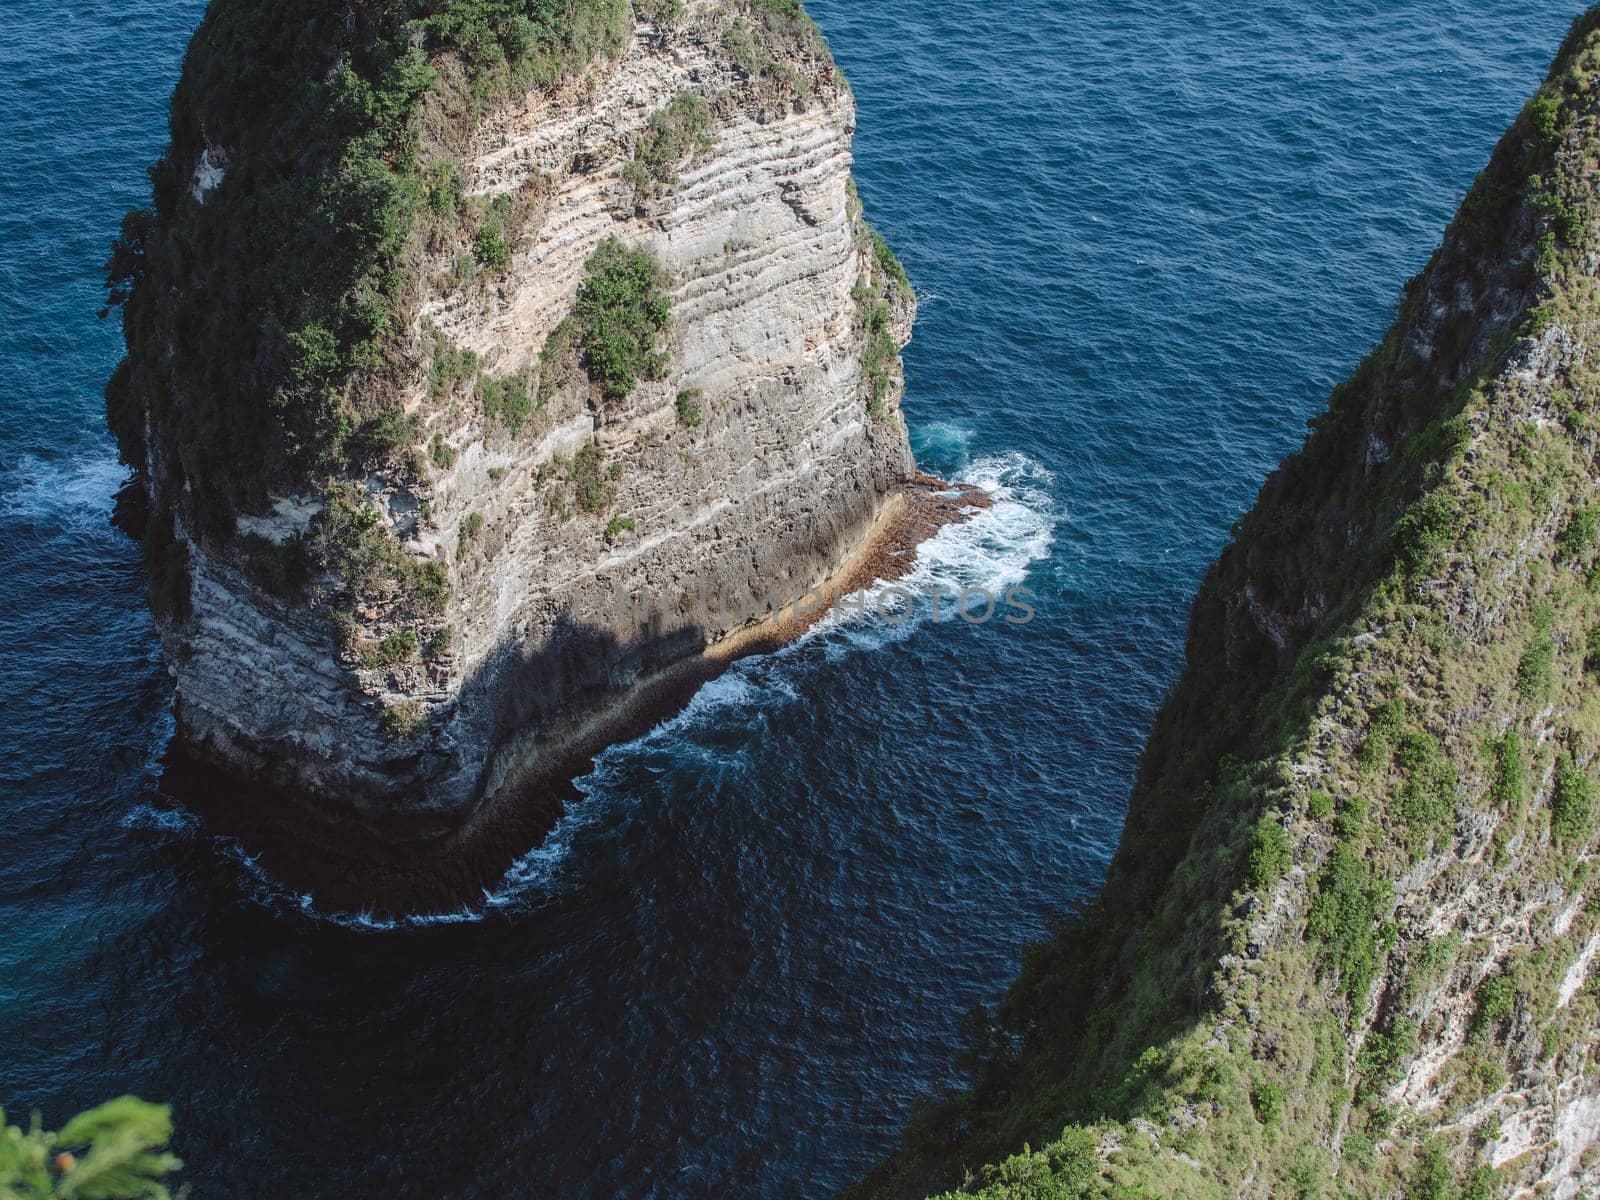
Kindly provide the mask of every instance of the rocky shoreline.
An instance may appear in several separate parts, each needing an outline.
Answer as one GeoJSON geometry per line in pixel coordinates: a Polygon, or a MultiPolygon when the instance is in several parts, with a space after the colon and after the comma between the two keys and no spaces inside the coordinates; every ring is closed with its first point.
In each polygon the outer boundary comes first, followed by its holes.
{"type": "Polygon", "coordinates": [[[566,733],[559,743],[541,745],[534,769],[492,794],[457,832],[431,842],[399,844],[353,816],[283,790],[259,786],[214,767],[186,751],[180,737],[169,751],[162,787],[176,802],[200,815],[211,833],[238,841],[270,878],[292,894],[312,896],[315,910],[326,914],[360,912],[381,919],[457,911],[480,903],[519,857],[541,844],[579,793],[573,782],[592,771],[594,758],[606,748],[638,737],[681,711],[698,689],[744,657],[772,652],[796,640],[825,617],[839,600],[879,582],[901,580],[917,563],[917,548],[945,526],[965,522],[993,503],[983,490],[920,475],[888,498],[864,541],[815,592],[824,602],[800,611],[791,605],[704,648],[703,652],[642,679],[603,711],[566,733]]]}

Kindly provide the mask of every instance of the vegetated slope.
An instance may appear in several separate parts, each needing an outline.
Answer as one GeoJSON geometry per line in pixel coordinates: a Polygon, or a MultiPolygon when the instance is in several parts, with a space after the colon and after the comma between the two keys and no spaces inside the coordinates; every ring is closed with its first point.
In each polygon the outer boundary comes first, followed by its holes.
{"type": "Polygon", "coordinates": [[[974,1088],[931,1108],[910,1130],[903,1148],[856,1189],[857,1196],[910,1197],[956,1188],[990,1197],[1485,1197],[1533,1187],[1550,1196],[1593,1196],[1600,1185],[1600,1066],[1596,1066],[1600,881],[1596,871],[1596,755],[1600,748],[1600,517],[1595,464],[1600,426],[1600,245],[1595,222],[1600,169],[1600,9],[1579,19],[1544,85],[1501,142],[1426,269],[1408,285],[1394,327],[1317,418],[1305,446],[1274,474],[1204,582],[1194,606],[1184,672],[1156,722],[1132,796],[1126,832],[1102,895],[1029,954],[997,1013],[973,1015],[974,1088]]]}
{"type": "Polygon", "coordinates": [[[124,302],[129,355],[107,393],[110,422],[129,463],[144,466],[146,404],[153,423],[171,425],[173,472],[194,489],[209,531],[227,534],[234,511],[260,503],[270,486],[384,459],[393,439],[393,370],[403,365],[402,340],[416,300],[416,269],[437,216],[451,150],[491,105],[518,91],[555,86],[600,56],[617,54],[633,25],[629,0],[401,0],[349,6],[309,0],[270,5],[214,0],[192,42],[172,105],[170,149],[152,169],[154,208],[129,213],[110,271],[114,302],[124,302]]]}

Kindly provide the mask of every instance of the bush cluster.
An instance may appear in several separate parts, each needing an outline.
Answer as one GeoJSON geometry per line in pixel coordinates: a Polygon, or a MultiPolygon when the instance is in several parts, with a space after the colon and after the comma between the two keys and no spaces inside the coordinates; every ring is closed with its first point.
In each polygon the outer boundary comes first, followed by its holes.
{"type": "Polygon", "coordinates": [[[679,423],[687,428],[698,428],[703,422],[703,412],[699,404],[700,394],[697,390],[685,389],[679,391],[676,400],[676,414],[679,423]]]}
{"type": "Polygon", "coordinates": [[[586,368],[606,399],[615,402],[628,396],[640,380],[658,380],[666,374],[667,356],[655,349],[659,338],[669,324],[670,310],[660,266],[648,251],[629,248],[617,237],[605,239],[586,263],[586,277],[580,288],[574,315],[586,368]]]}
{"type": "Polygon", "coordinates": [[[385,704],[379,722],[379,728],[383,736],[392,740],[406,740],[416,735],[426,723],[426,711],[420,702],[408,698],[385,704]]]}
{"type": "Polygon", "coordinates": [[[615,481],[621,472],[617,467],[608,472],[604,467],[604,454],[598,443],[590,442],[573,459],[571,473],[575,502],[582,512],[592,515],[601,514],[615,502],[617,491],[615,481]]]}
{"type": "Polygon", "coordinates": [[[1319,876],[1308,915],[1308,932],[1324,942],[1324,961],[1337,970],[1347,998],[1354,1006],[1360,1003],[1377,972],[1379,943],[1377,923],[1389,895],[1387,883],[1375,879],[1370,864],[1347,842],[1336,846],[1319,876]]]}
{"type": "Polygon", "coordinates": [[[711,133],[714,118],[711,105],[705,98],[694,92],[684,92],[650,117],[632,160],[625,169],[624,178],[641,193],[655,193],[676,185],[678,168],[692,156],[708,153],[714,144],[711,133]]]}
{"type": "Polygon", "coordinates": [[[1560,844],[1571,846],[1586,842],[1593,832],[1596,788],[1593,778],[1569,758],[1560,763],[1551,804],[1550,820],[1552,837],[1560,844]]]}
{"type": "Polygon", "coordinates": [[[313,525],[310,549],[324,567],[340,576],[350,595],[397,600],[407,609],[427,615],[445,611],[451,592],[447,570],[439,561],[420,559],[406,553],[359,485],[348,483],[330,485],[328,503],[313,525]]]}

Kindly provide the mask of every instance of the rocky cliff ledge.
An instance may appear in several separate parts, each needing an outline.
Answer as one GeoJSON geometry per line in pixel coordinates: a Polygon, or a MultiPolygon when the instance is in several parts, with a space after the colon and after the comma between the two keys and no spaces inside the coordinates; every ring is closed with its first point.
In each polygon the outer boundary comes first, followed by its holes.
{"type": "Polygon", "coordinates": [[[298,798],[315,817],[355,823],[375,842],[424,843],[452,835],[495,794],[552,759],[648,684],[839,573],[896,504],[914,469],[897,403],[915,303],[898,262],[865,222],[850,176],[853,97],[798,0],[466,0],[381,6],[215,0],[192,46],[174,102],[172,150],[155,169],[155,209],[130,214],[110,269],[114,302],[124,303],[129,355],[107,391],[111,425],[148,490],[152,598],[176,691],[180,743],[190,754],[298,798]]]}
{"type": "Polygon", "coordinates": [[[995,1012],[973,1014],[974,1089],[935,1107],[913,1126],[901,1151],[856,1189],[861,1197],[917,1197],[950,1189],[995,1200],[1126,1198],[1477,1200],[1600,1195],[1600,462],[1600,8],[1580,19],[1547,81],[1497,148],[1430,263],[1407,287],[1394,328],[1333,398],[1305,444],[1269,481],[1203,585],[1192,612],[1185,670],[1154,726],[1132,795],[1126,830],[1103,894],[1025,956],[1021,976],[995,1012]]]}

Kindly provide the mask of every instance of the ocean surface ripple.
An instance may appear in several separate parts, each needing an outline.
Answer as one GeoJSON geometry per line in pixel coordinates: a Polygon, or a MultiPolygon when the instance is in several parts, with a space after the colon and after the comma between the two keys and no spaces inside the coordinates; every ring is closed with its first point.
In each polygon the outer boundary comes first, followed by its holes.
{"type": "Polygon", "coordinates": [[[777,655],[740,664],[652,734],[600,756],[579,806],[472,911],[384,925],[358,913],[317,920],[160,793],[160,756],[171,731],[168,684],[142,603],[138,551],[107,524],[121,472],[102,425],[99,390],[117,357],[117,330],[98,320],[100,264],[120,213],[145,198],[144,166],[162,151],[166,102],[201,0],[11,0],[0,62],[9,90],[0,132],[0,647],[8,682],[0,709],[0,1106],[53,1119],[128,1090],[173,1102],[195,1197],[782,1197],[827,1195],[887,1148],[921,1094],[957,1083],[949,1060],[963,1010],[1000,993],[1023,947],[1101,878],[1117,837],[1141,739],[1178,668],[1188,599],[1233,519],[1390,318],[1391,305],[1540,74],[1578,4],[1531,1],[1060,5],[1050,0],[809,0],[859,96],[858,176],[870,213],[900,251],[923,297],[906,412],[923,466],[1001,489],[998,508],[924,547],[919,580],[1034,592],[1032,624],[836,619],[777,655]]]}

